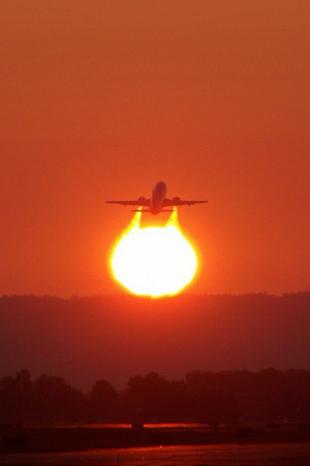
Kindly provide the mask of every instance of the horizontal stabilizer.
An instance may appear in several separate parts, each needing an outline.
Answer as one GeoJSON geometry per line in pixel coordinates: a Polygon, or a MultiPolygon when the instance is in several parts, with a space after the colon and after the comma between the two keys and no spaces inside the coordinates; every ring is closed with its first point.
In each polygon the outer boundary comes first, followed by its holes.
{"type": "MultiPolygon", "coordinates": [[[[133,209],[135,210],[131,210],[131,212],[135,212],[148,213],[153,213],[152,211],[148,209],[149,210],[133,209]]],[[[162,209],[161,208],[160,213],[165,212],[172,212],[175,210],[171,209],[162,209]]]]}

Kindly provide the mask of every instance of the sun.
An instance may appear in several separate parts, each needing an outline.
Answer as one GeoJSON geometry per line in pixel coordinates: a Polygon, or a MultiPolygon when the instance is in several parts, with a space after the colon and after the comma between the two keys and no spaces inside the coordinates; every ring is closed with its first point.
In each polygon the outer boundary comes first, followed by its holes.
{"type": "Polygon", "coordinates": [[[136,295],[155,298],[175,295],[180,293],[193,279],[197,271],[197,255],[192,245],[182,232],[177,219],[177,211],[174,210],[165,226],[141,227],[141,211],[136,212],[130,224],[116,243],[112,253],[110,263],[112,274],[117,281],[130,292],[136,295]]]}

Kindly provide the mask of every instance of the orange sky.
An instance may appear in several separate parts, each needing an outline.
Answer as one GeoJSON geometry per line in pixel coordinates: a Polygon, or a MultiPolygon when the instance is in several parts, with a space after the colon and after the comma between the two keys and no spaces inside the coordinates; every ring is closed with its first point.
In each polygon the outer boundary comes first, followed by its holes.
{"type": "Polygon", "coordinates": [[[105,259],[116,235],[126,226],[132,214],[126,209],[104,205],[106,198],[130,198],[148,194],[156,180],[165,179],[171,196],[209,199],[209,205],[182,209],[180,214],[181,224],[199,246],[203,261],[202,273],[190,291],[207,293],[262,291],[279,292],[310,289],[310,215],[310,133],[309,129],[310,79],[310,0],[223,0],[210,2],[206,0],[90,0],[86,1],[66,0],[2,0],[0,19],[1,82],[0,169],[0,206],[2,219],[0,231],[0,293],[26,293],[63,295],[114,292],[118,290],[108,277],[105,259]]]}

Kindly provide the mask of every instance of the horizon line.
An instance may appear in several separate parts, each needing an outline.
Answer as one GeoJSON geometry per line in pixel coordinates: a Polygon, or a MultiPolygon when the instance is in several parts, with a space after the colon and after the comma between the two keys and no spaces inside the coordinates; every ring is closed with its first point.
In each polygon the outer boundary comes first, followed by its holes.
{"type": "Polygon", "coordinates": [[[239,297],[260,296],[281,298],[283,297],[295,295],[305,295],[310,294],[310,288],[309,290],[291,291],[275,293],[277,292],[261,291],[245,292],[235,293],[231,292],[215,293],[189,293],[163,297],[154,299],[147,296],[140,296],[131,294],[119,293],[85,294],[74,294],[66,296],[53,294],[16,293],[6,293],[0,294],[0,299],[6,298],[18,298],[57,299],[66,301],[84,299],[121,298],[141,301],[162,302],[160,301],[176,300],[182,298],[199,298],[222,297],[239,297]]]}

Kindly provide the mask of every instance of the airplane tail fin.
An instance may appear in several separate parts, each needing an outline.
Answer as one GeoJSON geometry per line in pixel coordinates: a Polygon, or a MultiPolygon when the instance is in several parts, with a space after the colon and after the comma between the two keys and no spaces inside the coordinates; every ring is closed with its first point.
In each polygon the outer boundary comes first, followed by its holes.
{"type": "MultiPolygon", "coordinates": [[[[130,211],[133,212],[137,212],[148,213],[152,213],[152,211],[148,209],[147,210],[135,209],[130,211]]],[[[158,212],[158,213],[167,212],[174,212],[174,209],[163,209],[158,212]]]]}

